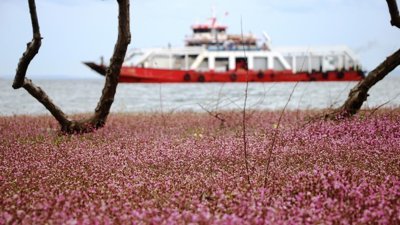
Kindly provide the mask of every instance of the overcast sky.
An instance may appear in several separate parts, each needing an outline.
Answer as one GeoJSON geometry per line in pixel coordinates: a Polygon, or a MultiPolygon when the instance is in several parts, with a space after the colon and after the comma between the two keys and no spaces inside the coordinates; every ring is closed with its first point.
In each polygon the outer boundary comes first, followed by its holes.
{"type": "MultiPolygon", "coordinates": [[[[167,46],[169,42],[173,46],[182,46],[185,35],[191,34],[190,26],[197,21],[204,21],[211,16],[211,9],[214,5],[220,23],[227,24],[231,33],[240,33],[240,17],[243,21],[243,31],[261,36],[264,30],[272,37],[273,46],[285,46],[346,45],[350,47],[358,54],[365,69],[370,70],[380,63],[386,56],[400,48],[400,30],[390,26],[390,18],[385,0],[248,0],[244,1],[234,0],[145,0],[139,1],[131,0],[131,20],[132,42],[129,48],[139,48],[167,46]],[[228,12],[228,16],[223,15],[228,12]]],[[[80,62],[92,60],[99,61],[100,56],[110,57],[115,43],[117,32],[117,3],[113,0],[37,0],[37,8],[43,42],[39,53],[33,61],[28,71],[28,78],[90,78],[98,76],[80,62]]],[[[26,0],[0,0],[0,78],[12,78],[19,59],[32,35],[28,4],[26,0]]]]}

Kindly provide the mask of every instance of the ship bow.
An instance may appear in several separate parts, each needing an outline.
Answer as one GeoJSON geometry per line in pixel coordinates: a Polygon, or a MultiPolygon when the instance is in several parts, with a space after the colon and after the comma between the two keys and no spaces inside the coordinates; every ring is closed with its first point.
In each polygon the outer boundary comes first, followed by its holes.
{"type": "Polygon", "coordinates": [[[95,71],[101,75],[105,76],[106,72],[106,67],[103,65],[99,65],[93,62],[82,62],[90,68],[95,71]]]}

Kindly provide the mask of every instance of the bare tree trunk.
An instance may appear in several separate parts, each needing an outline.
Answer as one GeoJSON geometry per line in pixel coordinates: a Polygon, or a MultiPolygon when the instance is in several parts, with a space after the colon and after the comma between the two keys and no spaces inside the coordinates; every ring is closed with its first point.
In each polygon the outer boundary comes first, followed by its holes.
{"type": "MultiPolygon", "coordinates": [[[[381,64],[368,74],[366,78],[362,80],[351,90],[347,99],[343,105],[337,110],[332,114],[328,115],[328,117],[333,118],[339,114],[345,117],[351,116],[357,113],[361,107],[363,103],[367,100],[368,94],[369,89],[382,79],[399,65],[400,65],[400,49],[384,60],[381,64]]],[[[400,28],[400,19],[399,12],[397,6],[396,0],[386,0],[388,5],[389,10],[391,17],[391,23],[392,25],[400,28]]]]}
{"type": "Polygon", "coordinates": [[[356,114],[362,106],[363,102],[367,100],[368,94],[369,89],[382,79],[399,65],[400,65],[400,49],[390,56],[388,58],[372,71],[371,71],[365,79],[361,81],[351,90],[347,99],[341,108],[340,112],[345,116],[350,116],[356,114]]]}
{"type": "Polygon", "coordinates": [[[121,67],[129,44],[131,39],[130,30],[130,25],[129,0],[117,0],[119,8],[118,38],[114,50],[113,55],[110,61],[110,65],[106,72],[106,79],[102,94],[94,113],[91,117],[79,121],[69,119],[67,115],[58,107],[53,102],[45,92],[41,88],[37,86],[30,80],[26,78],[26,74],[28,66],[39,50],[41,45],[41,37],[38,19],[35,4],[35,0],[28,0],[33,30],[33,40],[27,44],[27,48],[23,55],[20,59],[14,81],[12,85],[14,89],[18,89],[22,87],[27,90],[30,94],[45,106],[61,125],[61,131],[68,133],[76,133],[89,132],[104,126],[112,104],[114,100],[114,96],[116,92],[121,67]]]}

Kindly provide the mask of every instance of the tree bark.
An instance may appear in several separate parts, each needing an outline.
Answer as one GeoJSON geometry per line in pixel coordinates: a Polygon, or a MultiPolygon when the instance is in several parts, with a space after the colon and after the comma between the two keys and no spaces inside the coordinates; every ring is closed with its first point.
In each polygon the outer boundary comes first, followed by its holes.
{"type": "Polygon", "coordinates": [[[347,99],[343,105],[338,111],[345,117],[353,115],[357,113],[361,107],[363,103],[367,100],[368,94],[369,89],[382,79],[399,65],[400,65],[400,49],[390,56],[376,68],[368,74],[366,78],[358,83],[355,87],[351,90],[347,99]]]}
{"type": "Polygon", "coordinates": [[[23,86],[25,77],[26,75],[27,69],[31,61],[39,51],[41,44],[41,40],[42,38],[40,32],[38,19],[36,9],[36,5],[34,0],[29,0],[29,6],[32,26],[33,32],[33,38],[31,42],[27,43],[27,48],[22,57],[20,58],[15,77],[12,87],[15,89],[17,89],[23,86]]]}
{"type": "Polygon", "coordinates": [[[399,11],[398,9],[396,0],[386,0],[388,5],[389,10],[391,18],[391,22],[392,26],[396,26],[396,27],[400,28],[400,16],[399,11]]]}
{"type": "MultiPolygon", "coordinates": [[[[360,109],[363,103],[367,100],[368,94],[369,89],[382,79],[399,65],[400,65],[400,49],[384,60],[381,64],[368,74],[366,78],[362,80],[351,90],[347,99],[343,105],[333,113],[329,115],[326,115],[326,117],[331,118],[337,118],[338,115],[345,117],[349,117],[357,113],[360,109]]],[[[386,0],[388,5],[389,10],[391,17],[391,23],[392,25],[400,28],[400,18],[396,0],[386,0]]]]}
{"type": "Polygon", "coordinates": [[[105,125],[116,91],[121,67],[125,57],[127,49],[131,39],[130,28],[130,23],[129,0],[117,0],[119,7],[118,38],[116,42],[112,58],[110,60],[110,65],[106,72],[106,79],[102,94],[94,113],[91,117],[80,120],[71,120],[60,108],[56,106],[46,93],[41,88],[37,86],[30,80],[26,78],[26,73],[30,63],[38,52],[41,45],[41,37],[38,19],[36,9],[35,0],[28,0],[33,31],[33,40],[27,44],[27,48],[20,59],[18,65],[14,81],[12,85],[14,89],[18,89],[22,87],[30,93],[35,98],[44,105],[55,118],[61,126],[61,131],[68,133],[80,133],[89,132],[102,127],[105,125]]]}

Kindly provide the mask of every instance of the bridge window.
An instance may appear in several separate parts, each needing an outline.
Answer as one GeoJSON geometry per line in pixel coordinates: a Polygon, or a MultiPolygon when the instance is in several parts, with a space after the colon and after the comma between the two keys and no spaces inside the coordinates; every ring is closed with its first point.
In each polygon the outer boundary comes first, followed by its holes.
{"type": "Polygon", "coordinates": [[[308,71],[309,67],[308,58],[308,56],[296,56],[296,71],[302,72],[307,71],[308,71]]]}
{"type": "Polygon", "coordinates": [[[285,70],[285,68],[280,59],[275,57],[273,63],[274,63],[273,66],[274,70],[279,71],[285,70]]]}
{"type": "Polygon", "coordinates": [[[255,57],[254,60],[254,70],[267,70],[268,68],[268,58],[266,57],[255,57]]]}
{"type": "Polygon", "coordinates": [[[200,29],[195,29],[193,30],[195,34],[196,33],[209,33],[212,31],[210,29],[206,28],[198,28],[200,29]]]}
{"type": "Polygon", "coordinates": [[[239,70],[247,70],[248,68],[247,63],[247,59],[245,58],[236,58],[235,63],[236,67],[235,65],[236,68],[234,69],[239,70]]]}
{"type": "Polygon", "coordinates": [[[207,56],[206,58],[204,58],[202,62],[200,64],[198,68],[198,70],[203,71],[207,71],[209,69],[208,58],[207,56]]]}
{"type": "Polygon", "coordinates": [[[219,57],[215,58],[215,70],[218,71],[228,71],[229,69],[229,58],[227,57],[219,57]]]}

